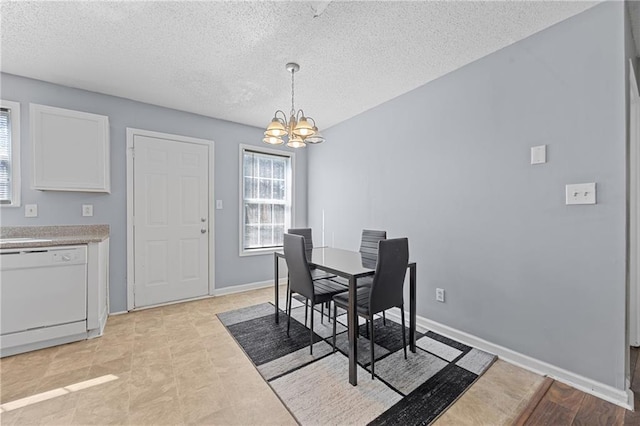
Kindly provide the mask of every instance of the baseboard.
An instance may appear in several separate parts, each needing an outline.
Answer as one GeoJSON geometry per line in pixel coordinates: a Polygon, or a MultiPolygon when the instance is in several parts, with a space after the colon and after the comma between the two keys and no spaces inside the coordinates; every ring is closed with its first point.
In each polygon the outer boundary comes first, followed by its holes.
{"type": "MultiPolygon", "coordinates": [[[[165,303],[132,309],[131,311],[125,311],[111,312],[107,315],[110,316],[125,314],[131,312],[138,311],[176,304],[219,296],[233,294],[269,287],[273,287],[273,283],[272,279],[267,281],[263,281],[226,287],[218,289],[214,289],[212,294],[207,295],[190,299],[174,301],[165,303]]],[[[286,284],[286,278],[281,278],[279,281],[279,285],[286,284]]]]}
{"type": "MultiPolygon", "coordinates": [[[[238,293],[269,287],[273,287],[275,281],[271,280],[264,281],[244,284],[220,288],[213,291],[213,296],[218,296],[231,294],[238,293]]],[[[279,284],[286,284],[286,278],[280,278],[279,284]]]]}
{"type": "MultiPolygon", "coordinates": [[[[629,389],[623,391],[545,362],[520,353],[488,341],[473,335],[417,315],[416,322],[417,331],[431,330],[445,336],[490,353],[497,355],[500,359],[543,376],[547,376],[587,393],[627,409],[633,410],[633,392],[629,389]]],[[[400,316],[399,308],[387,310],[387,317],[391,317],[395,320],[399,320],[400,316]]]]}

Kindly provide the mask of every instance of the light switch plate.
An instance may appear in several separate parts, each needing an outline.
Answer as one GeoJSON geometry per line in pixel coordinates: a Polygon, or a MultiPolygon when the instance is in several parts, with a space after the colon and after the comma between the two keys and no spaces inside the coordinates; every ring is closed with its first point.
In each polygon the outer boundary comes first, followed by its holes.
{"type": "Polygon", "coordinates": [[[82,205],[82,216],[86,217],[90,217],[93,216],[93,205],[91,204],[86,204],[82,205]]]}
{"type": "Polygon", "coordinates": [[[221,200],[216,200],[216,209],[223,209],[223,201],[221,200]]]}
{"type": "Polygon", "coordinates": [[[36,204],[26,204],[25,207],[25,217],[37,217],[38,215],[38,205],[36,204]]]}
{"type": "Polygon", "coordinates": [[[596,204],[596,183],[584,183],[582,184],[570,184],[566,185],[566,205],[581,204],[596,204]]]}
{"type": "Polygon", "coordinates": [[[539,164],[546,163],[546,145],[541,145],[539,146],[531,147],[531,164],[539,164]]]}

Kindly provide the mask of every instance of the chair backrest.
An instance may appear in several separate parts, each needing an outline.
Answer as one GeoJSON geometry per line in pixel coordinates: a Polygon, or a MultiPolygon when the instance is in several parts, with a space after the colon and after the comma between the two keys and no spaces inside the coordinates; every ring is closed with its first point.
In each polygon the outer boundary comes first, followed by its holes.
{"type": "Polygon", "coordinates": [[[359,251],[361,253],[363,265],[374,268],[376,264],[378,256],[378,241],[387,239],[386,231],[370,230],[364,229],[362,232],[361,243],[359,251]]]}
{"type": "Polygon", "coordinates": [[[376,313],[394,307],[399,306],[403,304],[403,287],[409,258],[407,238],[395,238],[397,239],[379,240],[379,246],[378,259],[370,293],[370,313],[376,313]]]}
{"type": "Polygon", "coordinates": [[[300,235],[304,237],[305,251],[308,261],[311,257],[311,252],[313,248],[312,233],[312,228],[292,228],[288,230],[288,234],[300,235]]]}
{"type": "Polygon", "coordinates": [[[284,235],[284,251],[286,263],[288,268],[290,288],[292,292],[298,293],[314,301],[314,288],[310,270],[305,252],[305,241],[303,236],[286,233],[284,235]]]}

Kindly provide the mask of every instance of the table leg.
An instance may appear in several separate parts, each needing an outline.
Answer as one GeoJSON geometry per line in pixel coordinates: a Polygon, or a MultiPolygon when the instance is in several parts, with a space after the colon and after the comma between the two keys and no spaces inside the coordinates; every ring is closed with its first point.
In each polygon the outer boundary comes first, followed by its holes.
{"type": "Polygon", "coordinates": [[[274,271],[275,275],[274,279],[275,297],[275,322],[279,324],[279,266],[278,257],[276,253],[274,253],[274,271]]]}
{"type": "Polygon", "coordinates": [[[409,335],[410,347],[410,351],[414,353],[416,352],[416,344],[415,340],[416,330],[416,264],[410,266],[410,328],[409,335]]]}
{"type": "Polygon", "coordinates": [[[349,354],[349,383],[355,386],[357,385],[357,343],[358,323],[358,319],[356,303],[356,279],[352,276],[349,280],[349,298],[348,321],[349,354]]]}

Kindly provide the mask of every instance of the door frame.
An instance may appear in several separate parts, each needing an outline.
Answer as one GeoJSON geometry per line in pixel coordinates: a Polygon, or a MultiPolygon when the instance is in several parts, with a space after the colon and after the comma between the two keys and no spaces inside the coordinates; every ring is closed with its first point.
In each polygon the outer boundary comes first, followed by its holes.
{"type": "Polygon", "coordinates": [[[170,140],[207,146],[209,151],[208,166],[209,187],[207,205],[208,203],[208,221],[209,225],[208,240],[208,247],[209,251],[208,260],[209,275],[208,280],[208,296],[213,295],[215,290],[215,241],[214,232],[215,228],[214,217],[214,169],[214,141],[179,135],[151,131],[126,127],[126,163],[127,185],[127,226],[127,274],[126,278],[127,288],[127,311],[136,309],[134,305],[135,268],[134,241],[134,139],[136,135],[170,140]]]}
{"type": "Polygon", "coordinates": [[[630,114],[629,133],[629,234],[629,286],[630,294],[629,342],[630,346],[640,346],[640,263],[638,259],[640,252],[640,127],[640,94],[633,62],[630,58],[629,63],[629,110],[630,114]]]}

